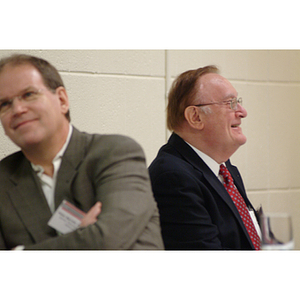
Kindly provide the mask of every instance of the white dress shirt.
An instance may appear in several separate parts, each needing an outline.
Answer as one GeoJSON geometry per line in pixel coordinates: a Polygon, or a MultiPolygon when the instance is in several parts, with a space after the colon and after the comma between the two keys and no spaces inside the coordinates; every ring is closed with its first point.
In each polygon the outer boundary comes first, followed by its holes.
{"type": "Polygon", "coordinates": [[[50,209],[53,214],[55,210],[55,205],[54,196],[56,184],[57,174],[61,164],[62,158],[63,155],[69,143],[73,129],[73,128],[70,124],[69,126],[69,132],[65,143],[61,149],[52,161],[54,169],[53,177],[47,176],[49,175],[44,174],[44,170],[42,166],[31,163],[32,167],[36,172],[39,178],[41,185],[42,188],[50,209]]]}

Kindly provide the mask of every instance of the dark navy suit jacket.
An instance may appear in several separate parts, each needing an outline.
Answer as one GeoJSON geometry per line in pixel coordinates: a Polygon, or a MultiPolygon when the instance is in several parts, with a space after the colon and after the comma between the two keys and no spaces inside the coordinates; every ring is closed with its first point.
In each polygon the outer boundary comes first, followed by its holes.
{"type": "MultiPolygon", "coordinates": [[[[165,248],[170,250],[175,249],[181,250],[204,249],[230,249],[235,250],[246,249],[250,250],[254,248],[246,229],[233,202],[221,182],[204,162],[190,146],[182,139],[177,135],[173,133],[170,138],[167,144],[160,149],[157,156],[150,166],[149,169],[154,195],[159,207],[162,232],[165,248]]],[[[254,210],[246,194],[242,179],[237,168],[227,161],[226,165],[234,180],[235,184],[249,208],[254,210]]]]}

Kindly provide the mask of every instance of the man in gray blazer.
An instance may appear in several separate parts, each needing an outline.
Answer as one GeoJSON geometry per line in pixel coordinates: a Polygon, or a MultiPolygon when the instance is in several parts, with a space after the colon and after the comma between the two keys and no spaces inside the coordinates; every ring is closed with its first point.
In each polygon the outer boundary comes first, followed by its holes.
{"type": "Polygon", "coordinates": [[[15,55],[0,60],[0,117],[5,133],[21,150],[3,159],[0,163],[0,249],[163,249],[157,206],[153,198],[143,151],[139,145],[130,138],[117,135],[103,135],[80,132],[70,124],[69,105],[68,96],[61,78],[56,69],[45,60],[27,55],[15,55]],[[80,224],[64,235],[60,229],[61,223],[51,226],[47,223],[56,213],[63,218],[63,226],[67,226],[72,218],[80,218],[80,224]]]}

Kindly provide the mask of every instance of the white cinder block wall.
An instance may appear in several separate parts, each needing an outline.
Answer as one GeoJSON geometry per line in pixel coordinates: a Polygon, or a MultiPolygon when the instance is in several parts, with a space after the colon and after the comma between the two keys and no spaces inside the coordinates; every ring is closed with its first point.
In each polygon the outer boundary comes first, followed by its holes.
{"type": "MultiPolygon", "coordinates": [[[[222,75],[229,79],[243,99],[244,105],[248,112],[247,118],[243,120],[243,130],[249,140],[232,157],[232,162],[238,166],[242,174],[248,195],[255,207],[262,204],[265,211],[272,212],[282,211],[291,213],[293,221],[296,249],[300,249],[300,110],[300,51],[292,50],[89,50],[0,50],[0,58],[15,52],[40,56],[50,61],[61,73],[69,95],[71,108],[71,116],[73,125],[84,131],[102,133],[115,133],[129,135],[141,144],[146,154],[147,164],[152,161],[161,145],[165,142],[168,135],[165,124],[165,97],[174,78],[182,72],[210,64],[218,65],[222,75]]],[[[5,136],[1,130],[0,158],[18,149],[5,136]]]]}

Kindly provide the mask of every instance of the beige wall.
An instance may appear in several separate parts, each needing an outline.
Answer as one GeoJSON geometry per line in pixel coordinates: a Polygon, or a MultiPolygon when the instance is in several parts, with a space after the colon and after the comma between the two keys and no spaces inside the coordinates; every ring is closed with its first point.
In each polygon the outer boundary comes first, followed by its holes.
{"type": "MultiPolygon", "coordinates": [[[[243,122],[243,129],[248,138],[248,142],[233,155],[232,162],[238,166],[242,174],[249,197],[256,208],[262,204],[265,211],[283,211],[291,213],[293,219],[294,233],[296,240],[296,249],[300,249],[300,157],[299,153],[300,135],[300,51],[252,50],[106,50],[34,50],[18,51],[0,50],[0,58],[14,52],[28,53],[42,57],[48,60],[58,68],[66,85],[70,99],[72,124],[82,130],[101,133],[118,133],[131,136],[141,144],[145,151],[148,165],[152,161],[161,145],[165,142],[168,135],[165,124],[165,97],[172,81],[181,72],[209,64],[215,64],[220,68],[221,74],[229,79],[243,98],[244,106],[248,112],[248,116],[243,122]]],[[[3,129],[0,133],[1,142],[0,149],[0,158],[18,149],[4,136],[3,129]]]]}

